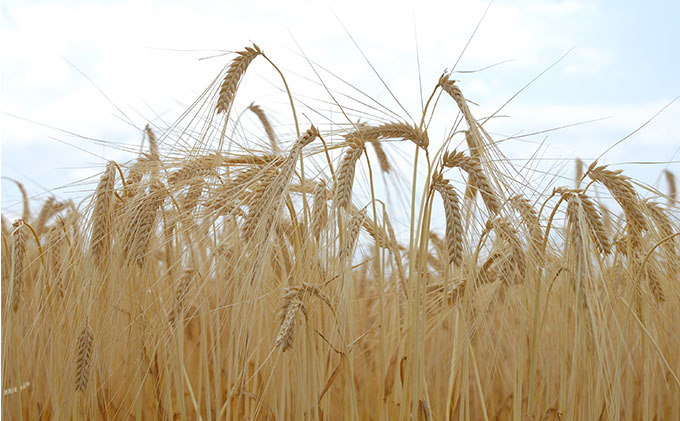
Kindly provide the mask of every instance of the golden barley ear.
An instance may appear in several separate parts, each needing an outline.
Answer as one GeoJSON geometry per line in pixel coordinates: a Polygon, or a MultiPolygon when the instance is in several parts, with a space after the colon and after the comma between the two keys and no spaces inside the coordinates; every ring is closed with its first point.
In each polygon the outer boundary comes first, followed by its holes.
{"type": "Polygon", "coordinates": [[[253,47],[248,47],[243,51],[238,52],[236,57],[231,63],[221,86],[217,103],[216,110],[218,114],[227,112],[233,101],[238,86],[250,63],[259,55],[263,54],[259,47],[253,43],[253,47]]]}
{"type": "Polygon", "coordinates": [[[114,162],[110,161],[107,166],[96,188],[94,209],[92,215],[92,223],[91,250],[96,264],[100,267],[104,266],[108,262],[108,258],[111,247],[111,237],[113,229],[113,216],[114,194],[115,174],[116,170],[114,162]]]}
{"type": "Polygon", "coordinates": [[[444,180],[440,172],[435,176],[431,187],[438,192],[442,198],[444,205],[446,224],[446,240],[449,262],[454,264],[459,267],[462,263],[463,251],[463,226],[459,200],[454,188],[448,182],[448,180],[444,180]]]}
{"type": "Polygon", "coordinates": [[[92,354],[93,341],[94,335],[90,326],[86,323],[85,327],[82,330],[78,338],[76,368],[76,384],[75,386],[76,390],[84,392],[87,388],[88,384],[90,367],[92,354]]]}
{"type": "Polygon", "coordinates": [[[274,131],[265,113],[260,106],[253,103],[252,102],[248,108],[257,116],[264,128],[271,145],[272,151],[274,154],[278,154],[280,151],[278,146],[278,142],[274,131]]]}
{"type": "Polygon", "coordinates": [[[675,175],[669,170],[667,169],[663,171],[668,185],[668,189],[669,203],[673,206],[677,201],[677,189],[675,175]]]}

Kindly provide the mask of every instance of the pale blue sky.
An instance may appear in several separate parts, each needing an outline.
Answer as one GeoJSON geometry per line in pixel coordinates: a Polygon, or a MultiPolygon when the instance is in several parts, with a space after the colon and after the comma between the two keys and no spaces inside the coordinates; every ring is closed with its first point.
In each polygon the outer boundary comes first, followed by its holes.
{"type": "MultiPolygon", "coordinates": [[[[0,135],[2,142],[2,175],[23,181],[31,195],[41,200],[54,188],[58,196],[84,197],[92,187],[107,158],[125,162],[136,154],[122,151],[125,145],[137,148],[142,138],[141,130],[148,121],[160,127],[171,123],[215,77],[231,56],[200,60],[220,50],[239,50],[254,40],[289,76],[294,93],[325,100],[324,94],[295,74],[314,79],[314,73],[297,54],[296,40],[307,56],[363,90],[405,117],[369,68],[339,22],[343,23],[412,116],[420,111],[415,39],[417,32],[423,90],[429,92],[443,70],[452,67],[488,4],[484,1],[448,2],[417,1],[363,2],[231,2],[217,1],[187,2],[146,0],[124,1],[29,1],[4,0],[1,11],[0,135]],[[73,134],[109,142],[103,143],[77,137],[73,134]]],[[[502,113],[507,116],[490,126],[495,137],[532,132],[608,116],[602,121],[505,144],[501,148],[511,157],[528,157],[546,137],[542,157],[593,159],[619,139],[626,136],[680,94],[680,1],[494,1],[457,69],[471,70],[510,60],[485,72],[457,75],[466,97],[476,103],[472,112],[479,117],[489,115],[529,81],[572,48],[572,52],[514,100],[502,113]]],[[[665,167],[680,175],[680,102],[675,102],[644,129],[609,152],[603,159],[645,182],[666,191],[659,174],[665,167]],[[656,164],[628,164],[643,161],[656,164]]],[[[238,98],[242,107],[255,100],[283,127],[291,123],[285,108],[280,108],[265,81],[278,82],[263,65],[247,75],[238,98]]],[[[13,215],[19,210],[16,185],[2,179],[2,211],[13,215]]],[[[443,120],[441,125],[432,128],[431,139],[441,141],[451,121],[443,120]]],[[[562,160],[564,177],[571,177],[572,163],[562,160]]]]}

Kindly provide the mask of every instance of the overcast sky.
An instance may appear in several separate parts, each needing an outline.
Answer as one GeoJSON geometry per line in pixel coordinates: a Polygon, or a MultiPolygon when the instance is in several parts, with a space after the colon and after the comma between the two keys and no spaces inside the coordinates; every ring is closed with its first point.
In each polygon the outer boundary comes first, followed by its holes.
{"type": "MultiPolygon", "coordinates": [[[[160,130],[174,122],[234,57],[225,54],[256,42],[283,71],[300,102],[299,112],[317,124],[325,123],[329,98],[318,86],[318,79],[306,56],[324,81],[356,99],[363,97],[346,81],[405,120],[421,116],[421,87],[427,96],[443,71],[453,67],[488,6],[487,1],[307,1],[176,1],[162,0],[100,1],[30,1],[4,0],[1,11],[0,133],[2,142],[2,175],[23,181],[31,196],[43,200],[53,190],[57,196],[83,198],[93,187],[108,158],[123,162],[133,159],[147,122],[160,130]],[[359,47],[400,102],[395,101],[362,56],[359,47]]],[[[501,144],[511,158],[528,158],[538,150],[547,163],[556,158],[554,172],[572,177],[572,158],[579,157],[589,162],[644,123],[680,94],[680,1],[493,1],[455,70],[474,70],[497,65],[480,72],[455,74],[475,116],[489,116],[532,79],[570,52],[501,111],[504,117],[490,123],[489,129],[495,138],[539,131],[591,120],[598,121],[501,144]]],[[[680,176],[680,101],[673,103],[643,129],[608,152],[602,160],[665,192],[661,171],[667,168],[680,176]]],[[[255,100],[285,133],[293,122],[278,94],[280,83],[272,69],[260,62],[246,75],[234,107],[239,111],[255,100]]],[[[2,213],[16,214],[19,209],[16,185],[2,178],[2,213]]],[[[455,113],[431,130],[431,142],[442,141],[455,113]]]]}

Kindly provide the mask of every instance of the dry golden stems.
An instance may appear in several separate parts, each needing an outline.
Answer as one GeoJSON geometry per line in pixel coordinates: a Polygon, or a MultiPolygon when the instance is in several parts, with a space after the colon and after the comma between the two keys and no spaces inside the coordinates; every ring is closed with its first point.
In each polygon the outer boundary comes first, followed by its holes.
{"type": "Polygon", "coordinates": [[[634,245],[638,245],[643,231],[647,228],[647,222],[641,209],[640,200],[629,178],[623,175],[621,170],[612,171],[606,169],[606,166],[595,167],[596,163],[595,161],[588,170],[590,178],[601,183],[606,187],[623,210],[627,221],[629,233],[634,245]]]}
{"type": "Polygon", "coordinates": [[[245,51],[237,52],[238,56],[230,63],[229,68],[221,86],[216,107],[217,114],[227,112],[232,103],[239,84],[247,68],[254,58],[263,53],[257,45],[253,44],[253,47],[246,47],[245,51]]]}
{"type": "Polygon", "coordinates": [[[460,266],[462,262],[463,252],[463,229],[462,218],[458,196],[453,187],[445,180],[440,172],[434,175],[431,187],[441,195],[444,205],[446,221],[446,240],[448,255],[448,262],[460,266]]]}
{"type": "Polygon", "coordinates": [[[668,186],[669,196],[669,202],[672,206],[677,202],[677,190],[675,176],[670,170],[666,169],[664,173],[668,186]]]}
{"type": "Polygon", "coordinates": [[[327,194],[326,181],[320,180],[317,184],[314,190],[313,197],[312,220],[312,234],[318,241],[322,231],[324,230],[328,222],[327,201],[328,199],[327,194]]]}
{"type": "Polygon", "coordinates": [[[252,102],[248,108],[257,116],[264,128],[268,138],[271,144],[273,154],[277,154],[280,152],[277,141],[275,133],[266,115],[262,109],[257,105],[252,102]]]}
{"type": "Polygon", "coordinates": [[[25,231],[24,220],[20,219],[12,223],[15,229],[12,233],[12,280],[11,284],[12,298],[12,308],[15,313],[17,311],[22,291],[22,281],[24,269],[24,259],[26,248],[27,233],[25,231]]]}
{"type": "Polygon", "coordinates": [[[92,350],[94,335],[90,326],[86,323],[85,327],[82,330],[78,338],[76,368],[76,383],[75,387],[76,391],[85,392],[88,384],[92,350]]]}
{"type": "Polygon", "coordinates": [[[94,209],[92,215],[92,223],[91,250],[96,264],[101,268],[108,262],[111,248],[111,237],[113,229],[113,217],[114,193],[115,175],[116,169],[114,163],[110,161],[107,166],[98,184],[95,194],[95,200],[94,209]]]}
{"type": "Polygon", "coordinates": [[[165,187],[161,184],[155,183],[150,186],[149,193],[141,202],[138,209],[132,213],[130,222],[128,223],[123,242],[125,254],[130,262],[134,261],[139,267],[143,266],[145,259],[149,241],[156,228],[157,213],[167,194],[165,187]]]}
{"type": "Polygon", "coordinates": [[[482,170],[481,165],[478,159],[472,156],[465,156],[463,152],[457,152],[454,150],[451,154],[444,152],[442,159],[442,164],[447,167],[452,168],[457,167],[467,172],[473,183],[480,191],[484,202],[487,208],[492,215],[497,214],[502,207],[501,202],[496,194],[487,177],[482,170]]]}
{"type": "Polygon", "coordinates": [[[410,140],[423,149],[427,149],[429,142],[427,133],[414,126],[409,125],[405,123],[398,122],[396,123],[388,123],[378,126],[373,126],[357,125],[358,130],[347,134],[345,138],[347,142],[362,145],[368,141],[374,142],[380,139],[393,139],[410,140]]]}
{"type": "Polygon", "coordinates": [[[337,208],[341,208],[347,210],[351,200],[352,190],[354,179],[356,165],[363,152],[363,147],[352,143],[350,147],[346,152],[338,169],[336,175],[336,179],[334,197],[334,204],[337,208]]]}

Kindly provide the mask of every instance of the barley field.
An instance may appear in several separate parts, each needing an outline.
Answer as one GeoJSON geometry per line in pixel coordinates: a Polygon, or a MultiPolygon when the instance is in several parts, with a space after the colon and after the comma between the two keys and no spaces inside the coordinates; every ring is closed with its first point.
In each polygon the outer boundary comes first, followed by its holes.
{"type": "Polygon", "coordinates": [[[32,202],[26,194],[22,217],[15,220],[2,219],[2,415],[4,419],[319,420],[517,420],[680,419],[680,226],[674,173],[665,171],[664,192],[631,179],[616,167],[576,160],[563,175],[540,178],[503,156],[502,143],[492,138],[464,98],[465,83],[444,72],[438,80],[426,81],[424,112],[413,121],[356,111],[331,94],[329,99],[345,117],[310,125],[280,69],[257,44],[236,53],[195,104],[172,127],[146,127],[143,150],[133,162],[106,162],[87,199],[77,203],[57,197],[32,202]],[[288,99],[289,120],[283,130],[269,121],[266,102],[236,109],[234,100],[252,62],[269,66],[280,77],[276,82],[288,99]],[[458,109],[447,117],[450,133],[443,139],[430,139],[432,117],[448,102],[458,109]],[[259,127],[241,131],[241,117],[255,117],[259,127]],[[409,165],[394,164],[404,156],[409,165]]]}

